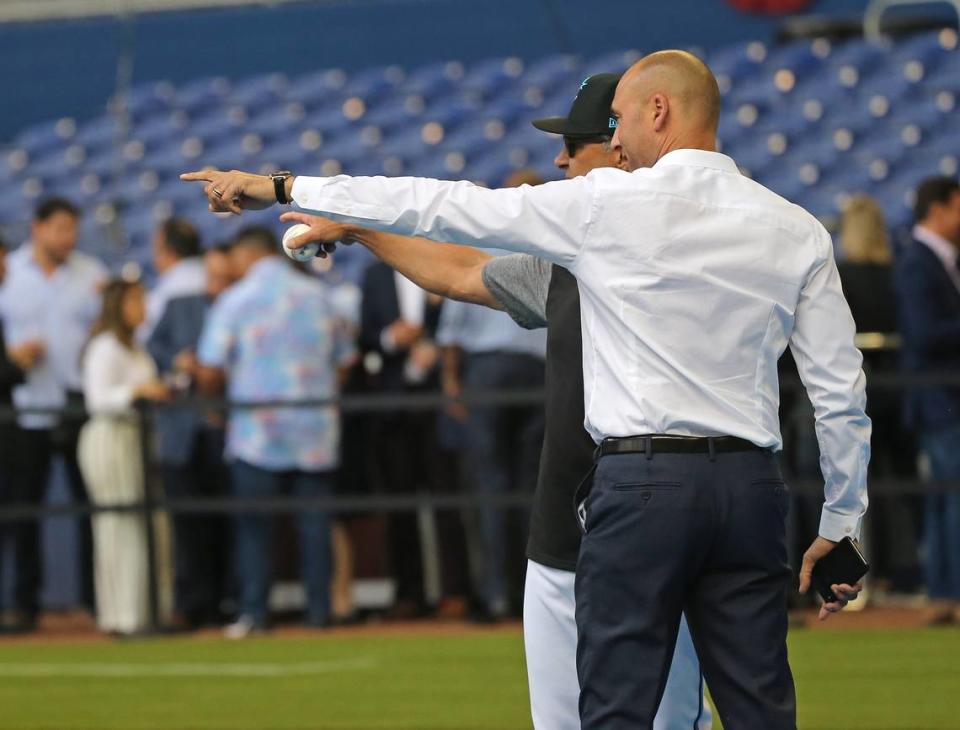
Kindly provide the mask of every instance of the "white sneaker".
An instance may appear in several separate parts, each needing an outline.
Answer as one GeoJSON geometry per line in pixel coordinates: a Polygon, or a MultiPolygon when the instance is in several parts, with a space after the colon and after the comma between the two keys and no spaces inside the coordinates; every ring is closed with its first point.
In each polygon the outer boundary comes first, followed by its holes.
{"type": "Polygon", "coordinates": [[[224,628],[224,635],[226,639],[237,640],[246,638],[252,634],[263,632],[262,628],[257,626],[253,618],[247,615],[241,615],[236,622],[229,625],[224,628]]]}

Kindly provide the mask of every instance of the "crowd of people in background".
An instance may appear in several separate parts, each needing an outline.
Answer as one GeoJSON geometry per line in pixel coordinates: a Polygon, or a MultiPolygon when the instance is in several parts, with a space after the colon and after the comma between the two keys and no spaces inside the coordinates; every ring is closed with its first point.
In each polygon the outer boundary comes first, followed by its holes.
{"type": "MultiPolygon", "coordinates": [[[[285,258],[271,229],[248,227],[227,243],[203,242],[189,221],[174,218],[159,225],[153,241],[154,283],[111,277],[102,263],[76,249],[81,211],[65,199],[50,199],[36,208],[29,240],[12,251],[0,244],[0,405],[19,409],[16,418],[0,418],[0,505],[41,506],[45,501],[53,458],[61,456],[74,504],[119,507],[166,499],[243,500],[240,511],[156,511],[150,527],[136,511],[100,511],[78,519],[77,547],[59,559],[76,559],[80,605],[95,615],[100,630],[125,636],[146,631],[155,619],[183,629],[225,624],[227,635],[240,638],[270,626],[270,593],[284,545],[295,531],[306,625],[322,627],[356,618],[350,580],[357,562],[375,563],[393,581],[392,617],[440,615],[495,621],[519,614],[525,515],[485,503],[475,510],[403,510],[374,515],[298,508],[291,523],[269,508],[284,495],[320,500],[338,495],[473,492],[494,497],[533,491],[543,430],[542,409],[529,406],[466,405],[458,399],[465,391],[538,390],[544,385],[544,333],[520,329],[505,312],[440,300],[378,262],[369,265],[359,285],[333,279],[285,258]],[[446,409],[342,413],[330,402],[342,394],[438,393],[448,396],[446,409]],[[157,403],[146,434],[138,404],[157,403]],[[269,407],[216,407],[219,398],[235,404],[269,403],[269,407]]],[[[907,241],[891,240],[878,205],[864,195],[852,199],[838,229],[841,280],[860,332],[881,336],[864,344],[866,374],[955,375],[960,367],[960,183],[950,178],[930,178],[917,191],[916,224],[907,241]]],[[[931,621],[960,621],[960,492],[932,489],[922,497],[888,490],[874,496],[866,536],[873,563],[872,591],[928,595],[931,621]]],[[[960,387],[915,385],[905,391],[871,386],[868,408],[874,424],[873,480],[960,480],[960,387]]],[[[39,520],[0,521],[0,629],[25,632],[37,626],[43,580],[39,520]]],[[[812,408],[796,391],[784,389],[780,412],[790,448],[784,468],[795,477],[819,479],[812,408]]],[[[819,499],[799,496],[792,511],[795,547],[806,544],[820,511],[819,499]]],[[[793,373],[788,354],[781,363],[785,379],[793,373]]]]}

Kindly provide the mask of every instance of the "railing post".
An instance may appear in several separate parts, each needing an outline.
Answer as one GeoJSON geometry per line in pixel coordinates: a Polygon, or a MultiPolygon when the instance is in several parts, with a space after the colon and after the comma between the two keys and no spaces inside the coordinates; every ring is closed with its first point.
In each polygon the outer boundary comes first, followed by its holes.
{"type": "Polygon", "coordinates": [[[157,561],[157,541],[154,529],[155,525],[156,500],[154,472],[151,466],[152,420],[152,410],[148,401],[142,399],[136,403],[139,431],[144,494],[141,504],[141,514],[146,529],[149,629],[152,634],[161,631],[157,561]]]}

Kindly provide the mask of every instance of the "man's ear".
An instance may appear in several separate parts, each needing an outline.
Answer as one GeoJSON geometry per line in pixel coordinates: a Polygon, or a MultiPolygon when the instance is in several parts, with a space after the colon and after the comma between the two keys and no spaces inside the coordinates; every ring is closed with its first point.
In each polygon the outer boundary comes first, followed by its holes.
{"type": "Polygon", "coordinates": [[[653,107],[653,116],[654,131],[658,133],[662,132],[665,128],[669,112],[669,102],[666,96],[662,94],[654,94],[651,100],[653,107]]]}

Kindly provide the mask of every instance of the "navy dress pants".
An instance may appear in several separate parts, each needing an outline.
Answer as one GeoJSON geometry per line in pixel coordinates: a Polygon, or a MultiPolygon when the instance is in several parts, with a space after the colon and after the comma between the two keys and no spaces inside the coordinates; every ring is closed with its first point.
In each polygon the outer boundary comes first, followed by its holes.
{"type": "Polygon", "coordinates": [[[619,454],[600,457],[592,478],[582,486],[578,497],[585,530],[576,575],[576,617],[579,635],[577,663],[581,687],[580,708],[582,730],[648,730],[652,725],[666,682],[681,615],[685,612],[705,677],[726,730],[796,730],[795,689],[787,658],[787,594],[791,573],[787,560],[785,534],[788,494],[774,454],[759,450],[716,454],[619,454]]]}

